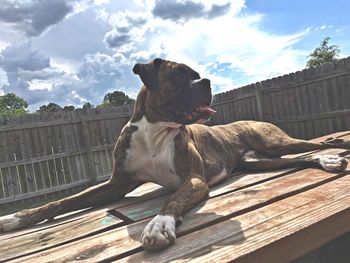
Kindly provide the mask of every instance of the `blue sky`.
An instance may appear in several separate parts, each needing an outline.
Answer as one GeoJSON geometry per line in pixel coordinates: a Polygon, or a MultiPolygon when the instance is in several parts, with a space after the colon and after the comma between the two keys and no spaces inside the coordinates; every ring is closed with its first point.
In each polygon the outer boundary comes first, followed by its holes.
{"type": "Polygon", "coordinates": [[[350,9],[350,2],[345,0],[337,1],[329,1],[325,0],[315,1],[305,1],[297,0],[293,1],[273,0],[250,0],[246,2],[246,12],[251,13],[258,12],[266,15],[260,24],[263,29],[272,33],[281,34],[290,33],[307,28],[311,28],[309,34],[304,37],[303,40],[294,45],[294,47],[308,50],[312,50],[319,44],[320,40],[326,36],[332,37],[332,42],[341,47],[341,51],[345,54],[350,54],[350,20],[346,10],[350,9]],[[327,28],[320,29],[323,25],[327,28]]]}
{"type": "Polygon", "coordinates": [[[350,56],[350,20],[348,16],[350,1],[322,1],[244,0],[141,0],[119,1],[97,0],[1,0],[0,12],[0,94],[14,92],[29,102],[31,111],[35,111],[39,106],[52,102],[64,105],[82,106],[86,101],[98,106],[106,93],[115,90],[120,90],[135,98],[141,84],[137,76],[133,75],[131,69],[136,62],[145,62],[157,57],[186,63],[195,69],[204,77],[211,79],[214,94],[264,79],[303,69],[307,60],[306,56],[327,36],[331,37],[331,43],[338,45],[341,51],[340,57],[350,56]]]}

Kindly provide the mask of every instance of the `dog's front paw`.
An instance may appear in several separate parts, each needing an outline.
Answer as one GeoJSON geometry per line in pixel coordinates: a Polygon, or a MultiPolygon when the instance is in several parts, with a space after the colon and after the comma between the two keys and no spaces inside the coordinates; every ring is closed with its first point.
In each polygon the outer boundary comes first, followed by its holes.
{"type": "Polygon", "coordinates": [[[346,159],[343,157],[336,155],[318,155],[314,157],[320,164],[325,170],[333,172],[337,172],[342,171],[346,169],[348,163],[346,159]]]}
{"type": "Polygon", "coordinates": [[[20,218],[15,215],[17,214],[11,214],[9,215],[0,217],[0,232],[5,232],[13,230],[20,228],[20,218]]]}
{"type": "Polygon", "coordinates": [[[141,239],[142,245],[144,249],[149,250],[159,250],[164,248],[168,246],[175,241],[176,237],[175,232],[175,220],[173,216],[165,215],[158,215],[150,221],[145,228],[142,234],[141,239]]]}

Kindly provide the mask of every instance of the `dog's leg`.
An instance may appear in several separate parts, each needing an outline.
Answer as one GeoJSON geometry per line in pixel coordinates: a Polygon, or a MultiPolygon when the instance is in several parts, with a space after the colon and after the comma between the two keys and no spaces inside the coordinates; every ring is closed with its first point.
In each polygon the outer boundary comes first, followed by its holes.
{"type": "Polygon", "coordinates": [[[336,138],[330,138],[320,143],[297,139],[292,138],[279,128],[269,123],[258,122],[253,125],[249,126],[243,128],[242,141],[250,148],[247,150],[253,150],[257,152],[266,156],[273,157],[279,157],[283,155],[300,153],[305,152],[323,149],[331,148],[335,148],[350,149],[350,141],[336,138]]]}
{"type": "Polygon", "coordinates": [[[123,197],[129,192],[139,185],[139,183],[132,181],[126,177],[127,178],[118,178],[118,180],[111,180],[89,188],[77,194],[57,201],[51,202],[43,206],[18,212],[7,216],[0,217],[0,232],[10,231],[36,224],[45,220],[46,219],[53,219],[55,216],[69,212],[85,208],[99,205],[118,200],[123,197]]]}
{"type": "Polygon", "coordinates": [[[170,198],[164,205],[160,213],[148,223],[143,232],[141,238],[142,246],[147,250],[157,250],[162,249],[174,242],[176,238],[175,231],[176,223],[182,221],[182,214],[192,208],[208,194],[209,190],[207,184],[203,178],[199,176],[194,176],[187,180],[170,198]]]}
{"type": "Polygon", "coordinates": [[[166,201],[158,215],[151,220],[147,225],[144,230],[141,237],[142,246],[147,250],[159,250],[169,245],[174,242],[176,238],[175,231],[176,223],[182,221],[182,214],[191,209],[208,195],[209,189],[203,174],[203,164],[199,153],[190,146],[191,150],[180,157],[182,159],[180,163],[182,171],[177,170],[177,172],[182,173],[186,176],[184,182],[176,192],[166,201]]]}
{"type": "Polygon", "coordinates": [[[247,151],[242,157],[238,164],[238,167],[248,170],[256,171],[269,170],[273,170],[286,168],[293,167],[321,167],[327,171],[338,172],[345,170],[347,166],[347,161],[345,158],[335,155],[319,155],[296,158],[289,158],[269,157],[265,156],[254,151],[247,151]]]}
{"type": "Polygon", "coordinates": [[[113,153],[114,157],[113,171],[112,176],[109,181],[100,184],[89,188],[77,194],[60,200],[49,203],[40,207],[21,211],[11,215],[0,217],[0,232],[4,231],[8,231],[25,227],[36,224],[46,219],[52,220],[55,216],[69,212],[85,208],[96,206],[118,200],[119,200],[142,183],[132,180],[131,175],[124,171],[124,161],[126,157],[126,149],[130,144],[131,135],[135,130],[135,126],[125,126],[118,139],[113,153]]]}

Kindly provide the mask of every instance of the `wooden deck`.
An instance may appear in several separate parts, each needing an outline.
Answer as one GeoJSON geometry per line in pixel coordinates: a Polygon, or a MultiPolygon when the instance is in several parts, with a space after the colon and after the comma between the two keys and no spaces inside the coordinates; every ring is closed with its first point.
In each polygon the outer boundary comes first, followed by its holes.
{"type": "MultiPolygon", "coordinates": [[[[231,179],[212,189],[210,197],[184,216],[184,223],[177,228],[177,239],[174,245],[162,252],[144,252],[139,242],[140,234],[147,223],[158,211],[168,192],[154,184],[145,184],[130,194],[122,201],[97,209],[82,211],[60,217],[53,222],[12,233],[0,235],[0,262],[96,262],[100,261],[141,262],[167,262],[175,260],[197,262],[289,262],[350,231],[350,165],[343,173],[329,173],[319,169],[286,169],[272,172],[250,173],[237,172],[231,179]]],[[[321,151],[323,152],[350,157],[350,151],[335,149],[321,151]]],[[[350,139],[350,131],[337,133],[330,136],[350,139]]]]}

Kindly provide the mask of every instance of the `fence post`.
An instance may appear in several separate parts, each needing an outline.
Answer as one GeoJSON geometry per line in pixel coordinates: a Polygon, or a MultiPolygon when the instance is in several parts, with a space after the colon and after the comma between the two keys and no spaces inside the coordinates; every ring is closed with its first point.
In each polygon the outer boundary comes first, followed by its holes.
{"type": "Polygon", "coordinates": [[[91,182],[91,184],[96,184],[97,180],[96,181],[97,177],[96,170],[94,166],[94,160],[93,155],[91,149],[91,145],[89,131],[88,127],[87,122],[86,116],[82,115],[80,117],[83,135],[84,143],[86,148],[88,160],[88,177],[90,178],[91,182]]]}
{"type": "Polygon", "coordinates": [[[265,120],[263,104],[263,94],[260,81],[259,82],[255,84],[256,97],[258,112],[260,122],[265,120]]]}

